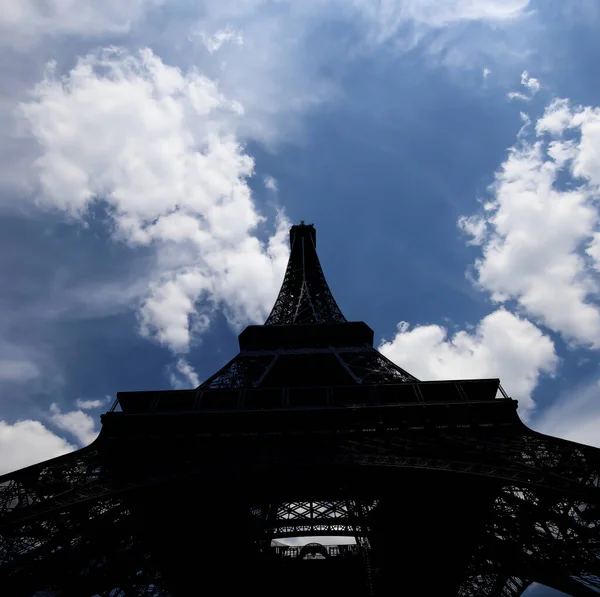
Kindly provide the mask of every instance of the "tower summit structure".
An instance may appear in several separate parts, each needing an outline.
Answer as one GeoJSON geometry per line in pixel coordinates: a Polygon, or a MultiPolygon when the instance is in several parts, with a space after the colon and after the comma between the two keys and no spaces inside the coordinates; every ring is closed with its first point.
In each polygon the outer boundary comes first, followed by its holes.
{"type": "Polygon", "coordinates": [[[373,331],[363,322],[347,322],[333,297],[318,260],[315,227],[303,223],[290,229],[290,257],[279,296],[265,324],[248,326],[239,336],[240,352],[195,390],[119,393],[111,411],[103,415],[100,437],[84,449],[0,477],[0,589],[9,597],[52,596],[100,597],[226,595],[249,592],[265,595],[362,595],[518,596],[535,580],[576,597],[594,596],[600,588],[600,450],[540,434],[527,428],[516,415],[516,401],[505,395],[497,379],[421,382],[373,348],[373,331]],[[319,538],[300,548],[290,538],[330,536],[329,545],[319,538]],[[343,535],[355,541],[349,545],[339,544],[343,535]]]}

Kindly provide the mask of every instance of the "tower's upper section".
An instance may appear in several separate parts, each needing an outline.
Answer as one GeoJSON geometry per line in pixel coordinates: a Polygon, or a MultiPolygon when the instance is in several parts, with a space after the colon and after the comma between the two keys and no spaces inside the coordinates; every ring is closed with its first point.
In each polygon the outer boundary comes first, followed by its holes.
{"type": "Polygon", "coordinates": [[[346,320],[335,300],[326,282],[316,251],[316,230],[312,224],[307,225],[303,222],[290,228],[290,255],[283,283],[277,299],[265,325],[318,324],[344,323],[346,320]]]}
{"type": "Polygon", "coordinates": [[[316,232],[314,226],[302,223],[290,229],[291,253],[282,286],[272,311],[264,325],[249,325],[239,335],[240,353],[220,370],[202,384],[199,388],[289,388],[357,385],[363,383],[394,384],[417,380],[385,357],[373,348],[374,332],[366,323],[360,321],[348,322],[337,305],[327,284],[316,253],[316,232]]]}

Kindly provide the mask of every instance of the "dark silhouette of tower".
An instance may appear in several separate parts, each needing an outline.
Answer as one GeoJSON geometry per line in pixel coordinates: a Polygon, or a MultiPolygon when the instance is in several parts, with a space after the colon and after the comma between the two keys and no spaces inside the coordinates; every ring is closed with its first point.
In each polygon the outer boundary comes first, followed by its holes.
{"type": "Polygon", "coordinates": [[[276,595],[518,596],[534,580],[577,597],[593,596],[600,587],[600,450],[547,436],[528,429],[516,415],[516,401],[506,397],[497,379],[421,382],[373,349],[373,331],[363,322],[347,322],[330,292],[317,257],[315,228],[303,223],[290,230],[291,255],[279,296],[265,324],[248,326],[239,336],[240,353],[194,391],[120,392],[111,411],[103,415],[100,437],[86,448],[0,477],[0,594],[10,596],[168,596],[257,594],[276,595]],[[284,537],[354,536],[355,545],[322,545],[318,540],[301,548],[282,544],[284,537]]]}

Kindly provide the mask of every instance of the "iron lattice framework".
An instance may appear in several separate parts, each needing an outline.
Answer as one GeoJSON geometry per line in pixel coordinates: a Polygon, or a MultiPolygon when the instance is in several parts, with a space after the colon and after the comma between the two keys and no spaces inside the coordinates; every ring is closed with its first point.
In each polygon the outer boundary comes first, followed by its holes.
{"type": "Polygon", "coordinates": [[[290,246],[291,252],[282,287],[272,310],[264,325],[314,324],[319,323],[344,323],[346,320],[331,293],[322,270],[316,250],[316,232],[313,225],[293,226],[290,232],[290,246]]]}
{"type": "Polygon", "coordinates": [[[346,322],[327,286],[317,258],[315,228],[303,225],[292,227],[290,260],[280,295],[265,326],[250,326],[240,334],[240,353],[195,390],[121,393],[111,411],[103,416],[100,438],[84,449],[0,477],[0,586],[8,596],[188,596],[207,590],[226,595],[250,589],[266,595],[289,594],[414,595],[517,597],[535,580],[576,597],[595,596],[600,588],[600,450],[539,434],[523,426],[516,413],[516,402],[504,394],[497,379],[420,382],[373,349],[373,332],[362,322],[346,322]],[[279,542],[285,538],[322,535],[355,537],[356,545],[287,547],[279,542]]]}

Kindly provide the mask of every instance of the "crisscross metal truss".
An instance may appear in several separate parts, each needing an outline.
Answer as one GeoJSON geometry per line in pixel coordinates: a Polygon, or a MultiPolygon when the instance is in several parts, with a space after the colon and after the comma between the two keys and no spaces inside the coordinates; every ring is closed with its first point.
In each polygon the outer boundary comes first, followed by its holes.
{"type": "Polygon", "coordinates": [[[361,346],[338,349],[334,347],[322,348],[316,348],[244,351],[239,354],[226,365],[203,383],[200,388],[214,389],[249,388],[260,387],[265,377],[273,367],[277,366],[278,359],[283,356],[296,355],[330,355],[335,357],[340,367],[347,371],[349,383],[369,383],[393,384],[419,381],[410,374],[372,348],[361,346]]]}
{"type": "Polygon", "coordinates": [[[344,349],[338,352],[339,357],[344,364],[358,383],[384,383],[415,382],[419,380],[405,371],[374,349],[370,350],[357,350],[353,351],[344,349]]]}
{"type": "Polygon", "coordinates": [[[336,458],[339,463],[351,463],[357,465],[437,470],[478,475],[545,488],[590,500],[594,503],[600,500],[600,449],[569,442],[527,430],[523,433],[511,431],[507,434],[501,429],[470,429],[463,434],[454,431],[440,432],[434,435],[420,431],[365,435],[358,440],[349,439],[340,444],[340,450],[336,458]]]}
{"type": "Polygon", "coordinates": [[[574,596],[594,596],[600,589],[600,504],[574,499],[539,488],[525,488],[513,485],[508,485],[503,488],[495,502],[494,509],[482,541],[475,553],[468,575],[459,593],[460,597],[480,595],[519,595],[531,583],[522,579],[527,578],[574,596]]]}
{"type": "Polygon", "coordinates": [[[170,593],[163,585],[162,572],[148,551],[145,539],[139,532],[129,508],[119,498],[106,497],[88,503],[83,513],[76,508],[66,509],[56,515],[46,514],[43,518],[27,521],[19,527],[7,530],[2,537],[2,557],[7,558],[0,569],[3,589],[8,590],[7,594],[16,594],[17,586],[19,595],[53,596],[66,594],[58,587],[68,587],[69,594],[86,595],[96,594],[108,597],[140,596],[149,597],[169,597],[170,593]]]}
{"type": "Polygon", "coordinates": [[[257,387],[264,376],[273,365],[277,357],[276,353],[262,354],[247,353],[238,355],[226,365],[202,384],[199,388],[218,389],[229,389],[250,388],[257,387]]]}
{"type": "Polygon", "coordinates": [[[253,508],[252,513],[263,521],[265,532],[269,538],[273,539],[285,537],[319,535],[354,536],[365,536],[368,532],[368,516],[378,504],[375,500],[357,502],[353,500],[323,501],[282,502],[253,508]]]}
{"type": "Polygon", "coordinates": [[[283,283],[273,308],[265,323],[267,325],[330,323],[341,323],[346,321],[328,286],[319,261],[314,242],[314,237],[311,233],[312,226],[297,226],[292,242],[290,255],[283,283]]]}
{"type": "Polygon", "coordinates": [[[520,597],[531,584],[531,582],[515,576],[507,576],[500,574],[479,574],[470,569],[471,574],[461,587],[459,592],[458,597],[520,597]]]}
{"type": "MultiPolygon", "coordinates": [[[[79,569],[96,591],[112,589],[119,567],[129,561],[123,572],[124,583],[138,583],[141,595],[144,586],[158,586],[159,569],[146,557],[130,507],[122,499],[142,487],[146,496],[153,488],[204,476],[209,453],[212,467],[225,471],[234,465],[273,471],[271,476],[276,479],[278,469],[295,463],[318,464],[325,455],[331,466],[354,470],[407,469],[450,472],[493,479],[501,487],[479,549],[459,595],[463,597],[478,595],[517,596],[528,581],[540,582],[576,596],[592,595],[590,587],[600,588],[600,450],[525,431],[468,428],[463,434],[458,430],[373,432],[344,437],[331,436],[291,439],[236,439],[238,447],[224,456],[206,438],[182,460],[175,454],[158,462],[122,464],[131,473],[117,477],[103,461],[103,438],[86,449],[0,477],[0,576],[35,579],[39,571],[52,575],[54,569],[72,569],[79,569]],[[101,560],[107,554],[120,554],[120,564],[101,560]],[[142,579],[133,570],[149,570],[142,579]],[[267,441],[276,442],[266,450],[267,441]]],[[[364,514],[351,513],[347,501],[330,502],[314,500],[276,503],[275,517],[266,521],[278,536],[321,533],[349,534],[352,526],[364,527],[364,514]]]]}

